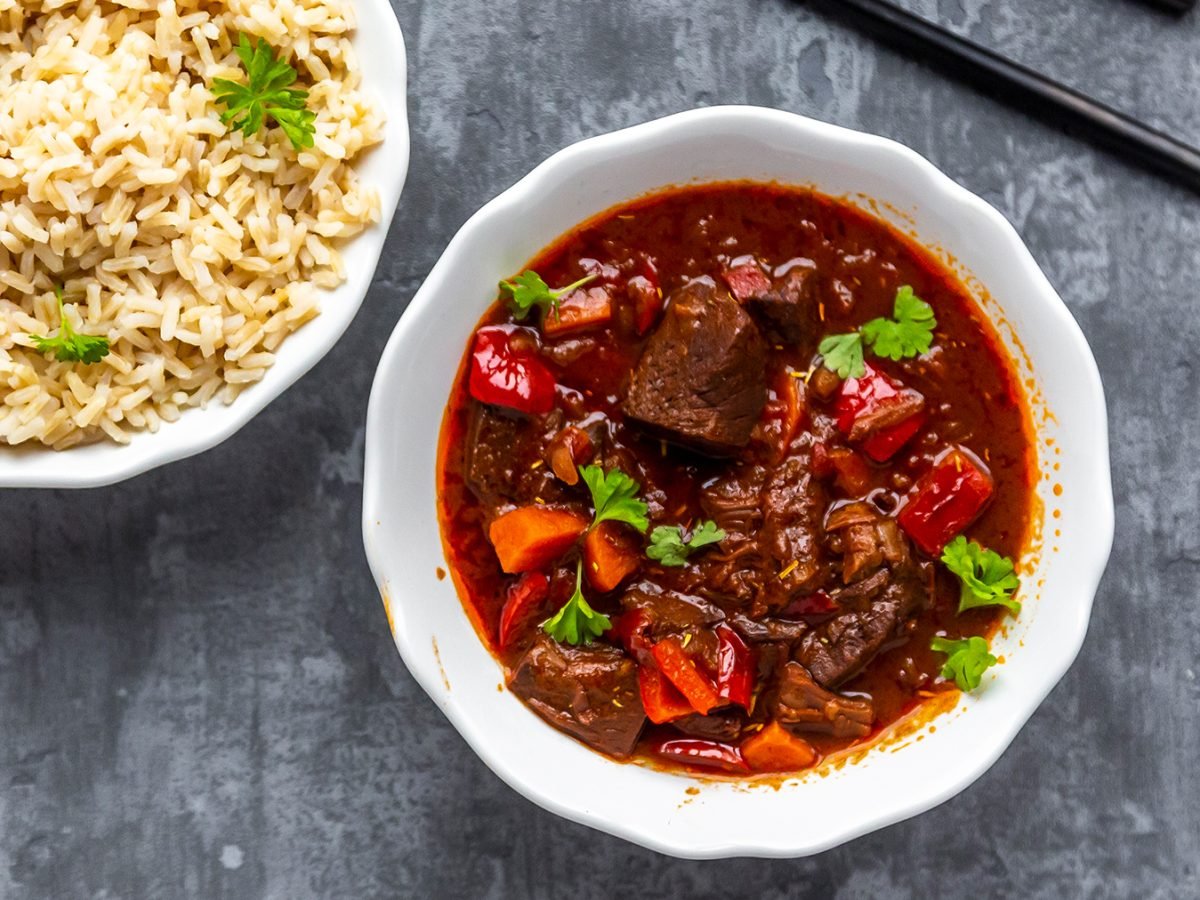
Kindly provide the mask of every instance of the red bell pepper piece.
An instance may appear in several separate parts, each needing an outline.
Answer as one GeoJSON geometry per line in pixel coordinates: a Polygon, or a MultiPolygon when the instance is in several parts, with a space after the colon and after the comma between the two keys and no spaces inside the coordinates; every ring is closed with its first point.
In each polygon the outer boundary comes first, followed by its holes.
{"type": "Polygon", "coordinates": [[[513,346],[513,330],[502,326],[483,327],[477,332],[470,365],[469,388],[471,396],[484,403],[506,407],[530,414],[548,413],[554,406],[557,382],[555,376],[534,350],[513,346]]]}
{"type": "Polygon", "coordinates": [[[655,724],[662,724],[680,718],[693,712],[692,706],[662,674],[658,669],[650,665],[643,665],[638,668],[639,689],[643,707],[648,718],[655,724]]]}
{"type": "Polygon", "coordinates": [[[715,628],[718,641],[718,652],[717,694],[725,701],[737,704],[748,710],[750,709],[755,678],[755,659],[753,651],[731,627],[723,623],[715,628]]]}
{"type": "Polygon", "coordinates": [[[664,306],[664,300],[656,267],[650,259],[643,258],[639,273],[630,278],[627,284],[627,293],[633,303],[635,328],[639,335],[645,334],[654,326],[664,306]]]}
{"type": "Polygon", "coordinates": [[[654,667],[654,658],[652,652],[652,645],[646,633],[652,623],[646,613],[640,609],[634,609],[617,617],[614,623],[614,632],[628,653],[643,667],[654,667]]]}
{"type": "Polygon", "coordinates": [[[770,280],[756,263],[751,262],[737,266],[724,272],[723,277],[731,293],[739,303],[743,303],[752,298],[761,296],[769,291],[772,285],[770,280]]]}
{"type": "Polygon", "coordinates": [[[683,647],[678,639],[670,637],[656,643],[652,649],[653,657],[659,669],[666,677],[684,696],[696,712],[704,714],[725,703],[707,675],[700,671],[696,663],[683,647]]]}
{"type": "MultiPolygon", "coordinates": [[[[835,407],[838,427],[845,435],[851,435],[857,422],[861,419],[885,414],[888,407],[907,403],[913,393],[867,363],[864,375],[859,378],[849,378],[843,382],[835,407]]],[[[877,429],[861,439],[864,451],[877,462],[887,462],[924,424],[923,410],[917,408],[901,421],[877,429]]]]}
{"type": "Polygon", "coordinates": [[[976,519],[987,503],[993,491],[993,481],[985,466],[966,450],[954,446],[939,456],[932,467],[912,488],[898,514],[899,523],[920,548],[933,557],[939,555],[946,544],[976,519]]]}
{"type": "Polygon", "coordinates": [[[897,425],[881,430],[862,442],[862,448],[871,458],[878,462],[886,462],[923,427],[927,418],[925,412],[921,411],[897,425]]]}
{"type": "Polygon", "coordinates": [[[737,747],[710,740],[690,738],[667,738],[649,742],[648,748],[650,752],[660,757],[691,766],[721,770],[737,774],[747,774],[751,769],[737,747]]]}
{"type": "Polygon", "coordinates": [[[507,649],[515,636],[519,625],[547,598],[549,591],[549,581],[546,575],[540,572],[526,572],[509,587],[507,599],[501,613],[498,632],[498,642],[500,650],[507,649]]]}
{"type": "Polygon", "coordinates": [[[787,618],[831,615],[838,610],[838,606],[829,594],[821,589],[811,594],[794,599],[781,611],[780,615],[787,618]]]}

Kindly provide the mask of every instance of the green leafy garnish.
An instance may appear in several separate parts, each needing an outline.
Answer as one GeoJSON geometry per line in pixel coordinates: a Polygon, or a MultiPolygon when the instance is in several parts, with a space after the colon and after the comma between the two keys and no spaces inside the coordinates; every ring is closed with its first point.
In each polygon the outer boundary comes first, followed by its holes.
{"type": "Polygon", "coordinates": [[[597,273],[590,274],[567,286],[552,290],[536,272],[529,270],[517,276],[511,281],[500,281],[500,289],[509,293],[509,306],[516,319],[524,319],[533,308],[542,309],[543,316],[552,311],[557,317],[561,298],[598,277],[597,273]]]}
{"type": "Polygon", "coordinates": [[[961,640],[954,640],[942,637],[934,637],[931,642],[931,650],[949,655],[942,669],[941,676],[948,679],[952,678],[962,691],[972,691],[979,686],[982,674],[989,668],[997,663],[997,658],[990,654],[987,641],[981,637],[974,636],[961,640]]]}
{"type": "Polygon", "coordinates": [[[60,318],[59,334],[53,338],[29,334],[39,352],[53,352],[57,360],[67,362],[81,362],[85,364],[95,364],[110,353],[109,341],[106,337],[81,334],[74,331],[64,311],[62,288],[56,285],[55,292],[60,318]]]}
{"type": "Polygon", "coordinates": [[[1003,605],[1015,616],[1021,612],[1021,603],[1012,597],[1021,585],[1012,560],[959,535],[944,548],[940,561],[961,580],[960,613],[971,608],[1003,605]]]}
{"type": "Polygon", "coordinates": [[[655,527],[650,536],[651,543],[646,552],[647,556],[666,566],[683,566],[691,553],[705,546],[717,543],[724,539],[727,534],[712,521],[707,520],[700,523],[685,541],[683,528],[678,525],[655,527]]]}
{"type": "Polygon", "coordinates": [[[931,346],[934,329],[937,323],[931,306],[916,296],[909,285],[899,287],[895,299],[892,319],[876,318],[862,326],[862,335],[875,354],[895,361],[927,352],[931,346]]]}
{"type": "Polygon", "coordinates": [[[639,483],[619,469],[614,469],[606,474],[600,466],[589,465],[580,468],[580,473],[591,494],[595,513],[592,527],[606,520],[625,522],[644,534],[649,526],[647,503],[637,498],[640,487],[639,483]]]}
{"type": "Polygon", "coordinates": [[[865,374],[864,348],[868,348],[875,354],[895,361],[927,352],[930,348],[937,321],[931,306],[915,295],[911,286],[906,285],[899,287],[895,298],[892,319],[881,317],[869,321],[856,331],[824,338],[817,349],[823,358],[822,366],[835,372],[842,378],[858,378],[865,374]]]}
{"type": "Polygon", "coordinates": [[[236,51],[247,74],[247,83],[243,84],[222,78],[213,78],[212,92],[217,102],[225,105],[227,109],[220,114],[221,122],[249,137],[260,131],[268,116],[284,131],[296,151],[313,146],[316,114],[304,107],[309,95],[307,91],[289,87],[297,78],[296,70],[284,60],[276,58],[272,49],[261,37],[252,48],[247,34],[241,33],[236,51]]]}
{"type": "Polygon", "coordinates": [[[587,602],[582,593],[582,559],[577,564],[577,574],[575,590],[571,597],[552,618],[543,623],[542,627],[545,632],[556,641],[574,645],[593,640],[612,627],[611,618],[594,610],[587,602]]]}
{"type": "Polygon", "coordinates": [[[828,336],[820,342],[818,350],[822,357],[824,367],[835,372],[842,378],[861,378],[865,373],[865,365],[862,333],[857,332],[828,336]]]}

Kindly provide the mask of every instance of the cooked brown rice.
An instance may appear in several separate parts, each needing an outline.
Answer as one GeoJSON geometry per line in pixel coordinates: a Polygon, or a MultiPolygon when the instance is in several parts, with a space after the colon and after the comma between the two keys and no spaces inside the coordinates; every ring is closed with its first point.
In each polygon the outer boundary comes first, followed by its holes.
{"type": "Polygon", "coordinates": [[[379,195],[357,179],[351,161],[382,137],[382,114],[360,94],[359,71],[348,37],[355,17],[349,0],[81,0],[0,0],[0,399],[0,439],[12,445],[35,440],[58,449],[104,437],[120,442],[215,399],[227,402],[263,376],[284,338],[318,313],[319,288],[336,286],[345,276],[337,245],[379,218],[379,195]],[[316,118],[315,147],[297,152],[279,128],[266,128],[253,138],[226,131],[209,89],[214,77],[246,80],[234,49],[240,32],[264,39],[296,68],[316,118]],[[97,364],[61,362],[35,350],[29,334],[57,334],[59,319],[53,289],[65,285],[67,314],[79,332],[108,336],[112,351],[97,364]]]}

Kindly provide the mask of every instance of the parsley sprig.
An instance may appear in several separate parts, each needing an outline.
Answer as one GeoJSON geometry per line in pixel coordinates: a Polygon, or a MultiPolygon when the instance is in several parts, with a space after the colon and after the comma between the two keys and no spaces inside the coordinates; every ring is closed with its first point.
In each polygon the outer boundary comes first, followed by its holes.
{"type": "Polygon", "coordinates": [[[243,84],[222,78],[213,78],[212,93],[217,101],[227,107],[220,115],[221,122],[249,137],[258,134],[268,116],[282,129],[296,150],[313,146],[316,114],[305,107],[309,94],[305,90],[289,87],[297,78],[297,71],[284,60],[276,58],[270,46],[260,37],[253,47],[246,34],[241,33],[236,52],[247,74],[247,83],[243,84]]]}
{"type": "Polygon", "coordinates": [[[944,548],[940,561],[961,580],[960,613],[972,608],[1003,605],[1015,616],[1021,612],[1021,603],[1012,597],[1021,585],[1012,560],[959,535],[944,548]]]}
{"type": "Polygon", "coordinates": [[[899,288],[895,298],[892,319],[881,317],[869,321],[856,331],[827,337],[821,341],[818,349],[823,358],[824,367],[836,372],[841,378],[860,377],[865,374],[865,349],[869,348],[876,355],[897,361],[901,359],[922,354],[929,350],[937,321],[930,305],[915,295],[911,286],[905,285],[899,288]]]}
{"type": "Polygon", "coordinates": [[[592,273],[562,288],[552,289],[535,271],[529,270],[517,276],[511,281],[500,281],[500,291],[509,293],[509,306],[515,318],[522,320],[535,308],[541,309],[544,317],[552,311],[557,318],[561,299],[574,290],[596,279],[598,274],[592,273]]]}
{"type": "Polygon", "coordinates": [[[53,352],[57,360],[67,362],[81,362],[85,364],[95,364],[110,353],[110,346],[107,337],[82,334],[75,332],[64,310],[63,293],[61,286],[56,286],[54,290],[59,311],[60,321],[59,333],[55,338],[30,334],[37,350],[44,353],[53,352]]]}
{"type": "Polygon", "coordinates": [[[651,543],[645,554],[650,558],[659,561],[662,565],[678,567],[684,565],[689,555],[702,547],[718,543],[725,538],[726,533],[711,520],[706,520],[698,524],[685,539],[684,529],[680,525],[658,526],[651,532],[650,539],[651,543]]]}
{"type": "Polygon", "coordinates": [[[998,662],[996,657],[990,654],[987,640],[978,636],[973,636],[966,639],[956,640],[943,637],[933,637],[930,647],[936,652],[945,653],[948,657],[941,671],[942,677],[953,680],[962,691],[972,691],[978,687],[983,673],[998,662]]]}
{"type": "Polygon", "coordinates": [[[647,503],[637,497],[640,490],[639,483],[619,469],[615,468],[606,474],[600,466],[589,465],[580,468],[580,473],[590,492],[595,512],[591,528],[603,521],[612,520],[628,524],[644,534],[649,526],[647,503]]]}
{"type": "Polygon", "coordinates": [[[588,603],[582,593],[582,559],[577,564],[577,573],[575,591],[566,603],[560,608],[556,614],[542,625],[543,630],[556,641],[575,645],[593,640],[612,627],[611,618],[594,610],[588,603]]]}

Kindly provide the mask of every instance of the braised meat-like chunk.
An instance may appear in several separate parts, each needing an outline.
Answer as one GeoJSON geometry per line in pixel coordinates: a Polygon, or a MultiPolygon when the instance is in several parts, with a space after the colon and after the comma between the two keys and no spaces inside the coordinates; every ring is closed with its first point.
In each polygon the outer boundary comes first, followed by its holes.
{"type": "Polygon", "coordinates": [[[858,590],[858,583],[834,595],[841,601],[854,600],[849,610],[816,627],[803,638],[795,657],[807,667],[816,681],[826,688],[835,687],[857,674],[891,641],[900,637],[912,614],[927,603],[930,585],[921,578],[921,567],[912,565],[898,571],[883,570],[860,584],[874,588],[870,595],[858,590]]]}
{"type": "Polygon", "coordinates": [[[545,635],[539,635],[509,678],[509,688],[547,721],[599,751],[618,757],[626,757],[632,752],[645,720],[638,687],[636,665],[618,649],[606,645],[570,646],[560,644],[545,635]]]}
{"type": "Polygon", "coordinates": [[[760,324],[769,338],[784,343],[799,344],[816,332],[819,322],[818,311],[821,289],[821,277],[816,268],[811,265],[795,265],[773,283],[770,289],[757,294],[746,301],[746,308],[760,324]]]}
{"type": "Polygon", "coordinates": [[[819,733],[841,738],[860,738],[869,733],[875,717],[873,703],[868,699],[850,698],[825,690],[817,684],[804,666],[794,661],[788,663],[782,668],[774,709],[775,718],[795,731],[819,733]]]}
{"type": "Polygon", "coordinates": [[[627,417],[663,438],[714,456],[729,456],[746,445],[766,403],[765,344],[751,318],[727,293],[720,291],[712,280],[702,277],[674,292],[662,321],[649,340],[633,374],[623,408],[627,417]]]}

